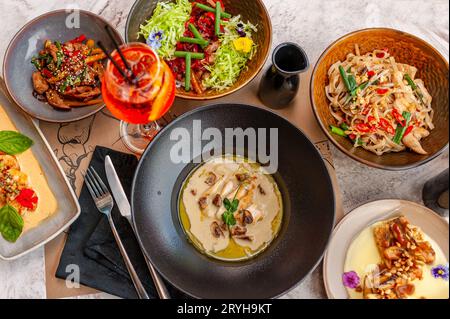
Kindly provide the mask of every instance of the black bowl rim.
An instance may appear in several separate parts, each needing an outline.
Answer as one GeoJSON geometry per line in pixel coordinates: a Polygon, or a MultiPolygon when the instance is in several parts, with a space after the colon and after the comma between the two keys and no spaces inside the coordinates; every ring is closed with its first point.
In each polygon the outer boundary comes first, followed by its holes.
{"type": "Polygon", "coordinates": [[[68,10],[75,10],[83,14],[85,14],[101,21],[110,27],[123,44],[124,40],[121,35],[112,24],[102,17],[92,12],[86,10],[78,9],[57,9],[40,15],[34,18],[21,27],[14,35],[7,47],[4,55],[3,64],[3,72],[2,70],[3,77],[8,94],[13,100],[15,104],[19,106],[23,111],[32,117],[46,122],[53,123],[68,123],[78,121],[84,119],[97,113],[105,107],[105,103],[98,104],[98,107],[92,111],[86,114],[72,119],[60,120],[54,120],[50,118],[40,116],[33,114],[25,107],[20,104],[13,95],[8,83],[8,79],[6,75],[6,65],[8,62],[8,57],[12,46],[16,41],[19,35],[26,30],[29,26],[38,21],[47,18],[48,16],[55,15],[63,13],[67,13],[68,10]]]}
{"type": "Polygon", "coordinates": [[[316,119],[320,127],[326,136],[342,153],[356,161],[371,167],[391,171],[401,171],[419,167],[425,164],[439,156],[446,150],[448,149],[449,143],[448,141],[441,149],[423,159],[410,164],[402,165],[387,165],[375,163],[356,156],[355,154],[348,151],[337,141],[335,139],[321,120],[314,102],[314,82],[316,75],[316,70],[322,61],[324,56],[339,42],[344,39],[357,33],[372,31],[376,30],[381,31],[386,30],[391,31],[411,37],[423,43],[432,49],[442,61],[444,61],[447,67],[447,71],[449,68],[449,63],[444,57],[436,48],[426,41],[415,35],[397,29],[381,27],[366,28],[353,31],[340,37],[327,46],[318,59],[313,70],[310,82],[310,103],[316,119]]]}
{"type": "MultiPolygon", "coordinates": [[[[309,276],[318,266],[322,260],[329,244],[334,227],[336,223],[336,196],[329,170],[321,153],[317,149],[315,145],[303,131],[284,117],[271,110],[249,104],[237,103],[227,102],[229,103],[215,103],[196,108],[185,113],[178,117],[162,129],[150,143],[142,155],[139,161],[133,177],[131,193],[131,201],[132,221],[133,227],[137,230],[134,214],[134,197],[137,178],[143,162],[142,160],[151,149],[157,139],[162,136],[162,132],[169,129],[177,123],[178,121],[190,116],[195,113],[212,109],[219,108],[229,105],[234,105],[243,108],[255,108],[260,110],[260,111],[269,113],[283,120],[290,126],[296,130],[306,138],[307,142],[322,160],[321,162],[327,177],[327,184],[330,188],[332,196],[333,206],[333,215],[331,227],[328,231],[328,238],[323,250],[309,271],[299,280],[282,292],[270,298],[277,298],[287,293],[295,288],[303,282],[305,278],[309,276]]],[[[196,296],[185,290],[165,276],[157,266],[152,263],[152,259],[147,252],[143,245],[138,231],[136,231],[136,237],[139,244],[142,248],[143,253],[162,277],[172,284],[176,288],[186,294],[198,299],[201,297],[196,296]]]]}
{"type": "MultiPolygon", "coordinates": [[[[200,101],[213,100],[225,97],[235,93],[246,87],[249,84],[258,76],[266,64],[270,54],[273,42],[273,28],[271,18],[265,4],[262,0],[257,0],[261,5],[265,13],[268,18],[269,36],[269,43],[266,49],[265,56],[263,61],[260,66],[256,69],[255,73],[239,86],[231,90],[219,92],[215,95],[209,96],[189,96],[181,94],[176,93],[176,97],[185,100],[200,101]]],[[[126,43],[135,42],[137,41],[128,39],[128,34],[129,26],[131,18],[131,13],[135,11],[135,8],[140,0],[135,0],[128,14],[125,26],[125,39],[126,43]]],[[[163,0],[158,0],[159,3],[163,0]]]]}

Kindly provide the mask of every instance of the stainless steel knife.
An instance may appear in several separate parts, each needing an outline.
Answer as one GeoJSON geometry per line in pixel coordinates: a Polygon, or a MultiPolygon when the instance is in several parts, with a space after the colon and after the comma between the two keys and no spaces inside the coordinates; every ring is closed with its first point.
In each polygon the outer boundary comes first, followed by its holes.
{"type": "MultiPolygon", "coordinates": [[[[129,202],[126,196],[113,164],[109,156],[106,156],[105,161],[105,167],[107,179],[114,198],[121,214],[124,217],[128,220],[134,232],[136,233],[132,222],[131,215],[131,207],[129,202]]],[[[160,299],[170,299],[170,295],[164,282],[159,274],[147,258],[143,251],[144,258],[146,262],[160,299]]]]}

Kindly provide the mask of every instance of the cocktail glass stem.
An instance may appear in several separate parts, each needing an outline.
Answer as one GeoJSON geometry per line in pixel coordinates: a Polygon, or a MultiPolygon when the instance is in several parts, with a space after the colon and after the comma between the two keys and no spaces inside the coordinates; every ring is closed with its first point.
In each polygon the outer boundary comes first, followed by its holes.
{"type": "Polygon", "coordinates": [[[131,151],[136,154],[142,154],[145,150],[147,146],[150,142],[157,134],[161,128],[156,121],[145,124],[132,124],[122,121],[121,120],[120,127],[120,135],[123,142],[127,148],[131,151]]]}

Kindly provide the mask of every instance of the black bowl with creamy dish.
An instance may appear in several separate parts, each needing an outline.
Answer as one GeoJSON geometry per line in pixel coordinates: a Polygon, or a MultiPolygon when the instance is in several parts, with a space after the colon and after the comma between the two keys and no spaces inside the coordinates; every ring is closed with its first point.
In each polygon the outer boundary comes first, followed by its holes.
{"type": "Polygon", "coordinates": [[[302,132],[280,116],[260,108],[238,104],[217,104],[197,109],[182,115],[161,131],[148,147],[140,162],[133,182],[132,199],[133,222],[145,253],[162,276],[179,289],[196,298],[271,298],[281,295],[295,286],[316,267],[322,257],[333,227],[335,211],[335,201],[331,180],[324,162],[316,148],[302,132]],[[257,143],[266,137],[266,155],[276,138],[269,136],[269,128],[278,129],[278,152],[273,151],[272,164],[278,157],[278,168],[272,176],[278,187],[282,197],[283,216],[279,233],[263,251],[252,258],[240,261],[227,261],[215,259],[201,252],[189,241],[179,217],[179,195],[186,178],[200,165],[199,156],[212,153],[203,148],[209,143],[216,146],[221,144],[220,152],[214,156],[229,154],[250,157],[264,163],[263,157],[259,158],[245,146],[226,149],[225,128],[267,129],[262,135],[256,134],[257,143]],[[174,147],[182,145],[179,137],[185,133],[190,150],[184,161],[177,163],[173,162],[174,147]],[[202,140],[194,135],[198,132],[208,135],[208,128],[215,128],[220,138],[202,140]],[[199,122],[193,120],[201,120],[201,130],[197,130],[199,122]]]}

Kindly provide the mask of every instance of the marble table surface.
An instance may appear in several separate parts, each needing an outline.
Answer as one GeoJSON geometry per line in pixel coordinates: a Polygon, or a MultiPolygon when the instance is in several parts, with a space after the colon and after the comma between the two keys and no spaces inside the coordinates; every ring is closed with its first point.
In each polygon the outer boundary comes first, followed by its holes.
{"type": "MultiPolygon", "coordinates": [[[[363,0],[352,2],[345,0],[322,0],[318,1],[302,0],[263,0],[266,5],[272,19],[274,36],[273,45],[286,41],[298,42],[306,51],[313,65],[322,51],[335,39],[351,31],[368,27],[389,27],[399,29],[419,36],[430,42],[448,59],[449,33],[449,4],[447,0],[396,0],[379,0],[375,1],[363,0]]],[[[332,149],[337,178],[341,190],[344,209],[346,213],[363,203],[372,200],[388,198],[398,198],[421,202],[421,189],[426,181],[448,167],[448,150],[437,158],[419,168],[403,172],[390,172],[369,168],[350,159],[333,147],[332,149]]],[[[134,0],[10,0],[0,2],[0,65],[2,65],[4,52],[12,37],[23,24],[35,17],[51,10],[67,8],[78,8],[88,10],[98,14],[109,20],[123,34],[127,15],[134,0]]],[[[13,262],[0,261],[0,298],[46,298],[44,267],[44,249],[42,248],[21,259],[13,262]]],[[[297,287],[282,298],[326,298],[322,281],[320,266],[297,287]]],[[[91,298],[111,297],[104,294],[85,296],[91,298]]]]}

